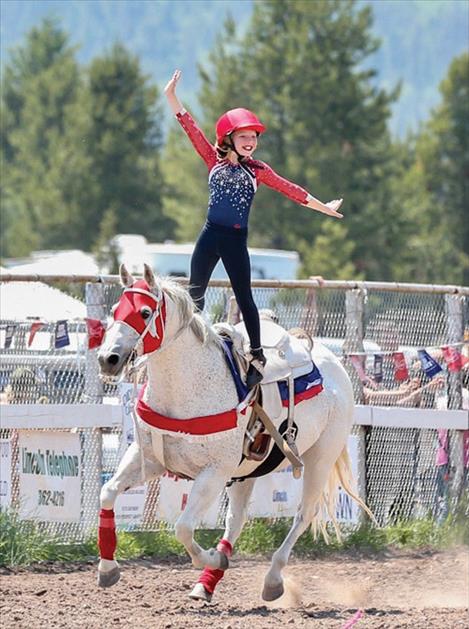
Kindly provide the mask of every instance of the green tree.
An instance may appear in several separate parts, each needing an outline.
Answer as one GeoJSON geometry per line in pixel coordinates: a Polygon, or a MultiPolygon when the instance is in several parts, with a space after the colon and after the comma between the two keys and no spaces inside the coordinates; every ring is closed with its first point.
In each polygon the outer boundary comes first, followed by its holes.
{"type": "Polygon", "coordinates": [[[320,233],[316,237],[314,247],[310,247],[304,240],[299,243],[299,252],[303,262],[302,267],[302,274],[306,277],[311,274],[310,269],[319,269],[322,276],[328,278],[339,278],[345,280],[356,280],[361,279],[361,275],[357,271],[352,262],[353,255],[355,244],[347,237],[347,231],[342,222],[335,222],[329,221],[324,223],[320,233]],[[334,252],[333,256],[330,252],[334,252]]]}
{"type": "Polygon", "coordinates": [[[190,241],[195,239],[204,222],[207,209],[207,167],[188,143],[188,141],[177,122],[177,127],[170,130],[163,154],[162,171],[165,184],[165,194],[163,202],[163,210],[165,215],[172,218],[176,223],[175,236],[180,241],[190,241]]]}
{"type": "Polygon", "coordinates": [[[379,44],[371,35],[371,12],[369,8],[358,10],[353,1],[323,0],[313,2],[278,0],[256,3],[250,25],[243,36],[236,36],[234,21],[228,21],[209,59],[208,66],[202,70],[202,88],[200,98],[206,117],[204,122],[211,130],[216,119],[224,110],[239,106],[253,109],[266,124],[268,130],[261,140],[258,157],[267,161],[279,173],[306,187],[313,195],[326,201],[343,195],[345,219],[338,231],[325,226],[331,219],[297,206],[282,196],[263,187],[257,194],[251,220],[251,242],[258,245],[302,250],[307,273],[333,272],[331,265],[313,266],[313,262],[336,256],[337,237],[354,245],[345,248],[356,271],[369,278],[387,279],[390,275],[390,254],[395,244],[393,231],[388,228],[392,213],[399,213],[399,208],[390,207],[388,179],[392,172],[390,139],[387,131],[390,103],[397,97],[397,90],[388,93],[373,86],[374,71],[362,69],[363,63],[379,44]],[[325,248],[319,256],[307,252],[317,246],[325,248]]]}
{"type": "Polygon", "coordinates": [[[79,69],[74,57],[75,51],[68,45],[66,36],[53,20],[46,20],[28,34],[25,44],[13,52],[10,63],[6,66],[2,86],[2,163],[3,169],[2,196],[3,234],[2,250],[4,255],[19,255],[27,253],[33,247],[59,247],[73,242],[79,225],[79,208],[68,196],[64,183],[80,175],[80,166],[87,161],[79,146],[71,146],[67,140],[70,130],[77,123],[75,105],[82,86],[79,69]]]}
{"type": "Polygon", "coordinates": [[[15,147],[11,137],[12,133],[21,124],[23,111],[28,94],[31,89],[31,82],[35,80],[37,76],[51,68],[56,62],[69,61],[73,58],[73,50],[67,46],[67,36],[58,26],[54,19],[45,19],[39,28],[33,28],[26,38],[26,44],[12,51],[9,63],[4,67],[2,85],[2,150],[6,158],[11,160],[15,152],[15,147]]]}
{"type": "Polygon", "coordinates": [[[424,235],[429,238],[426,243],[428,276],[433,281],[455,282],[469,284],[469,222],[468,218],[469,192],[469,53],[465,53],[452,60],[447,76],[439,86],[443,101],[434,111],[417,142],[415,170],[420,170],[425,189],[429,196],[430,202],[424,220],[424,235]]]}
{"type": "Polygon", "coordinates": [[[469,230],[467,216],[469,201],[469,121],[468,117],[469,87],[469,54],[464,54],[453,61],[441,85],[442,101],[434,110],[429,120],[415,137],[409,137],[406,142],[394,146],[394,161],[395,171],[390,179],[390,191],[394,207],[401,208],[400,219],[390,225],[400,236],[400,245],[392,259],[392,277],[397,281],[467,284],[469,280],[469,230]]]}
{"type": "Polygon", "coordinates": [[[157,99],[158,95],[155,87],[149,85],[147,77],[142,74],[137,58],[133,57],[122,45],[116,44],[109,53],[94,60],[89,69],[90,128],[86,139],[87,151],[90,156],[95,180],[94,192],[89,201],[86,223],[91,245],[96,228],[100,226],[103,220],[108,224],[111,211],[117,233],[142,233],[150,240],[162,240],[171,236],[173,232],[173,221],[162,213],[162,200],[164,189],[160,166],[161,132],[157,120],[161,117],[157,99]]]}
{"type": "Polygon", "coordinates": [[[2,255],[25,255],[35,248],[79,247],[84,249],[99,248],[105,235],[113,236],[110,231],[143,233],[150,239],[160,240],[172,235],[174,222],[162,213],[163,182],[160,170],[161,137],[158,122],[159,113],[156,90],[141,72],[138,61],[118,44],[107,54],[93,61],[88,71],[83,71],[76,62],[74,49],[68,45],[66,35],[53,20],[47,20],[29,33],[24,44],[15,51],[5,69],[2,87],[2,255]]]}

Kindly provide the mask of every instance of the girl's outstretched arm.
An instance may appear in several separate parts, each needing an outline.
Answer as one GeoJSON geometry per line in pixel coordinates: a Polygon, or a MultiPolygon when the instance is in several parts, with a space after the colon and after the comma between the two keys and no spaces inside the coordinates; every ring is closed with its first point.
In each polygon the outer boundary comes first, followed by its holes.
{"type": "Polygon", "coordinates": [[[332,201],[326,204],[324,204],[313,196],[300,186],[280,176],[269,166],[263,162],[257,162],[262,166],[256,169],[256,177],[258,181],[285,195],[292,200],[304,206],[337,218],[341,218],[344,216],[338,210],[342,204],[342,199],[332,201]]]}
{"type": "Polygon", "coordinates": [[[205,162],[209,170],[214,166],[217,160],[217,154],[215,148],[208,140],[202,131],[187,111],[186,111],[176,95],[176,86],[181,76],[181,70],[176,70],[164,89],[168,102],[176,118],[184,130],[195,149],[205,162]]]}

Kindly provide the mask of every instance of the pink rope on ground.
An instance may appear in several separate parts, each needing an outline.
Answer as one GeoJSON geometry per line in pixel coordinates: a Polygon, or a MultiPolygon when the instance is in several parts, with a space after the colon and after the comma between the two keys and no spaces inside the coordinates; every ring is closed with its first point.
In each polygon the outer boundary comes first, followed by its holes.
{"type": "Polygon", "coordinates": [[[349,629],[355,625],[364,615],[364,614],[363,610],[359,609],[350,620],[349,620],[343,625],[342,629],[349,629]]]}

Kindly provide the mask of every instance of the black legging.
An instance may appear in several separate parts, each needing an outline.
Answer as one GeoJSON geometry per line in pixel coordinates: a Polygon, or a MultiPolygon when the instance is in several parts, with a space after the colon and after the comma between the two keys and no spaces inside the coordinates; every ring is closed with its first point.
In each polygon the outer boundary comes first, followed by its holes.
{"type": "Polygon", "coordinates": [[[250,261],[247,246],[247,230],[236,229],[217,225],[207,222],[201,232],[197,241],[191,261],[190,290],[191,297],[199,310],[203,310],[205,301],[204,296],[210,277],[220,257],[225,268],[229,278],[239,307],[241,311],[253,350],[260,347],[260,329],[259,314],[252,295],[251,286],[251,272],[250,261]]]}

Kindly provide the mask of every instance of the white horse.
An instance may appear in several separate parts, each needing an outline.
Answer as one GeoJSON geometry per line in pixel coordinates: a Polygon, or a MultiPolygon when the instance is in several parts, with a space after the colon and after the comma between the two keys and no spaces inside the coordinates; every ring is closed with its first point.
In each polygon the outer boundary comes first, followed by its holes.
{"type": "MultiPolygon", "coordinates": [[[[136,441],[128,448],[113,478],[102,487],[99,533],[100,560],[98,570],[98,583],[106,588],[119,580],[119,567],[114,558],[116,543],[113,507],[118,494],[161,475],[167,470],[195,480],[186,505],[175,526],[175,536],[185,547],[195,567],[206,569],[190,596],[210,600],[216,583],[228,567],[231,552],[246,519],[248,502],[254,486],[255,477],[228,485],[229,503],[223,538],[216,549],[205,550],[194,540],[193,533],[206,511],[219,497],[231,478],[249,475],[260,463],[248,459],[241,463],[243,442],[250,411],[236,412],[239,400],[233,379],[226,362],[219,338],[194,309],[188,292],[178,284],[155,277],[151,269],[145,264],[144,279],[137,281],[121,266],[121,280],[125,290],[113,310],[114,320],[108,328],[98,355],[101,371],[108,376],[119,376],[135,348],[147,355],[147,384],[141,403],[150,415],[157,418],[152,427],[139,418],[136,441]]],[[[281,546],[274,554],[264,581],[263,600],[274,600],[284,593],[282,571],[298,538],[309,526],[318,524],[326,509],[334,522],[334,502],[339,484],[363,506],[350,489],[351,473],[346,443],[351,429],[354,403],[351,383],[346,372],[336,357],[321,345],[315,345],[312,356],[323,377],[324,389],[317,397],[300,402],[295,408],[295,422],[298,427],[297,447],[304,463],[302,499],[290,531],[281,546]]],[[[286,467],[289,463],[284,459],[275,469],[286,467]]]]}

